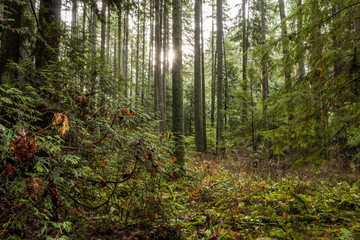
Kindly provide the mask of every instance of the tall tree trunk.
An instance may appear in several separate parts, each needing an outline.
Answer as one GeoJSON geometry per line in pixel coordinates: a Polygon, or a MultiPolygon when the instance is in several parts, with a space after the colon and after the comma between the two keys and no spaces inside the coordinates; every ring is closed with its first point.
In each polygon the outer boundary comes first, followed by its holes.
{"type": "Polygon", "coordinates": [[[18,31],[22,25],[22,18],[25,6],[23,4],[16,1],[4,1],[4,8],[3,19],[7,25],[6,29],[0,26],[0,30],[2,31],[1,36],[0,61],[0,84],[11,83],[18,78],[18,74],[17,70],[7,65],[8,62],[12,62],[19,63],[20,59],[20,52],[21,40],[20,31],[18,31]],[[11,19],[8,23],[7,21],[11,19]]]}
{"type": "Polygon", "coordinates": [[[297,18],[297,29],[299,34],[298,35],[298,40],[299,48],[298,52],[299,52],[298,56],[299,62],[299,76],[301,83],[305,76],[305,70],[304,53],[302,44],[301,40],[302,41],[301,37],[302,37],[301,33],[303,28],[303,13],[302,4],[302,0],[298,0],[298,7],[301,8],[298,13],[297,18]]]}
{"type": "MultiPolygon", "coordinates": [[[[126,82],[124,88],[124,96],[127,97],[128,97],[128,81],[129,83],[128,74],[128,67],[129,49],[129,9],[126,9],[126,14],[124,17],[124,38],[123,57],[124,55],[123,62],[123,66],[125,80],[126,82]]],[[[128,0],[126,2],[126,4],[128,4],[128,0]]]]}
{"type": "Polygon", "coordinates": [[[204,47],[204,43],[203,24],[203,0],[200,0],[200,12],[201,32],[201,64],[202,88],[202,126],[203,136],[202,134],[203,142],[203,149],[204,153],[207,149],[207,145],[206,122],[206,98],[205,93],[206,95],[205,82],[205,66],[204,47]]]}
{"type": "Polygon", "coordinates": [[[185,156],[183,139],[184,129],[184,123],[183,100],[183,90],[182,67],[182,4],[182,0],[173,0],[172,4],[173,8],[173,32],[172,32],[174,59],[173,57],[172,72],[172,93],[173,97],[172,116],[172,128],[174,135],[175,147],[174,151],[174,155],[177,159],[176,164],[177,162],[180,166],[184,166],[185,156]]]}
{"type": "Polygon", "coordinates": [[[204,144],[203,144],[202,121],[202,114],[201,99],[202,101],[201,92],[201,72],[200,37],[200,0],[195,0],[195,33],[194,42],[195,40],[194,49],[194,105],[195,135],[195,143],[197,152],[202,152],[204,144]]]}
{"type": "Polygon", "coordinates": [[[145,29],[146,13],[146,0],[143,0],[143,10],[142,29],[142,75],[141,100],[141,104],[144,108],[145,104],[145,55],[146,33],[145,29]]]}
{"type": "Polygon", "coordinates": [[[212,0],[212,22],[211,41],[211,62],[212,66],[211,71],[211,126],[214,127],[215,123],[215,96],[216,80],[215,82],[216,74],[216,70],[215,72],[216,67],[216,63],[215,48],[214,44],[215,40],[214,21],[215,11],[215,7],[214,0],[212,0]]]}
{"type": "Polygon", "coordinates": [[[117,48],[117,28],[115,28],[114,34],[113,51],[114,49],[113,54],[113,76],[116,77],[118,73],[117,74],[118,68],[117,57],[118,53],[117,48]]]}
{"type": "Polygon", "coordinates": [[[161,56],[160,35],[160,0],[155,0],[154,11],[155,9],[155,60],[154,81],[154,112],[158,113],[159,109],[159,83],[161,75],[161,69],[160,60],[161,56]]]}
{"type": "MultiPolygon", "coordinates": [[[[163,55],[162,84],[162,111],[165,116],[166,110],[166,86],[167,72],[168,54],[168,50],[167,46],[168,42],[168,25],[168,9],[167,2],[166,0],[164,1],[163,10],[163,39],[162,43],[163,47],[163,55]]],[[[164,131],[166,131],[166,122],[164,118],[164,131]]]]}
{"type": "MultiPolygon", "coordinates": [[[[281,24],[281,34],[282,38],[283,56],[283,64],[285,80],[285,88],[287,92],[290,92],[291,86],[291,78],[290,69],[288,65],[288,52],[289,54],[288,45],[287,26],[286,19],[284,0],[279,0],[279,5],[281,24]]],[[[292,110],[291,101],[288,101],[287,106],[288,118],[291,119],[293,118],[292,114],[292,110]]]]}
{"type": "Polygon", "coordinates": [[[223,25],[222,0],[217,0],[217,32],[216,47],[218,56],[217,57],[217,135],[216,133],[217,139],[216,143],[217,149],[217,154],[223,154],[225,149],[224,148],[223,135],[222,137],[223,127],[223,112],[222,114],[223,108],[223,53],[222,49],[223,31],[223,25]]]}
{"type": "MultiPolygon", "coordinates": [[[[105,48],[106,32],[106,1],[104,0],[102,0],[101,19],[101,43],[100,47],[101,53],[100,52],[101,60],[101,69],[104,69],[106,64],[105,48]]],[[[102,72],[100,75],[100,81],[99,86],[101,89],[104,94],[106,91],[105,88],[105,82],[104,75],[102,72]]],[[[100,107],[104,106],[105,102],[105,97],[102,93],[100,107]]],[[[103,111],[103,109],[105,108],[101,108],[102,113],[103,111]]]]}
{"type": "Polygon", "coordinates": [[[101,45],[100,51],[101,49],[101,53],[102,69],[105,65],[105,47],[106,29],[106,1],[104,0],[102,0],[101,18],[101,40],[100,47],[101,45]]]}
{"type": "MultiPolygon", "coordinates": [[[[97,36],[97,15],[96,11],[97,11],[96,1],[92,1],[92,5],[91,9],[92,19],[90,24],[91,28],[91,48],[92,56],[95,60],[96,56],[96,52],[97,36]]],[[[95,91],[96,86],[97,88],[96,77],[97,73],[96,72],[96,66],[95,63],[92,67],[91,73],[92,85],[90,89],[91,89],[91,93],[92,95],[95,91]]]]}
{"type": "Polygon", "coordinates": [[[138,101],[139,95],[139,54],[140,36],[140,1],[138,5],[137,18],[137,29],[136,46],[136,69],[135,86],[135,93],[136,101],[138,101]]]}
{"type": "Polygon", "coordinates": [[[86,25],[87,9],[87,4],[84,3],[83,6],[83,15],[82,30],[82,36],[83,44],[83,48],[85,48],[85,44],[87,39],[86,38],[86,25]]]}
{"type": "Polygon", "coordinates": [[[77,0],[73,0],[72,7],[72,13],[71,30],[71,37],[74,39],[76,37],[77,33],[77,9],[78,5],[77,0]]]}
{"type": "Polygon", "coordinates": [[[60,39],[61,4],[61,0],[41,0],[40,2],[39,17],[42,39],[39,39],[36,43],[37,47],[36,52],[36,64],[37,68],[42,67],[51,62],[55,62],[58,60],[60,39]]]}
{"type": "Polygon", "coordinates": [[[225,102],[224,110],[225,114],[224,116],[225,124],[224,129],[226,129],[226,124],[228,124],[229,116],[228,110],[229,106],[229,86],[228,73],[226,57],[226,54],[225,41],[223,37],[223,53],[224,59],[225,77],[225,99],[224,104],[225,102]]]}
{"type": "Polygon", "coordinates": [[[268,55],[266,47],[266,29],[265,0],[261,0],[260,15],[261,13],[261,29],[262,43],[264,48],[264,52],[261,60],[262,66],[262,77],[261,81],[262,87],[262,100],[263,122],[263,126],[266,131],[269,127],[268,121],[266,115],[267,106],[265,101],[268,97],[269,93],[268,74],[268,67],[267,63],[268,59],[268,55]]]}
{"type": "MultiPolygon", "coordinates": [[[[110,64],[110,52],[111,46],[110,48],[111,33],[110,35],[111,27],[111,14],[110,5],[107,3],[108,4],[107,9],[107,16],[106,27],[107,25],[106,34],[106,62],[110,64]]],[[[116,37],[116,34],[115,35],[116,37]]]]}
{"type": "Polygon", "coordinates": [[[248,86],[247,79],[247,58],[248,38],[247,29],[246,8],[246,0],[242,0],[242,31],[243,35],[242,44],[243,51],[242,74],[242,85],[244,97],[243,95],[242,117],[242,122],[244,125],[247,118],[247,90],[248,86]]]}
{"type": "Polygon", "coordinates": [[[160,131],[164,131],[164,115],[162,103],[163,103],[162,89],[161,68],[161,32],[160,11],[160,0],[155,0],[155,62],[154,83],[154,111],[160,113],[160,131]]]}
{"type": "Polygon", "coordinates": [[[122,10],[120,5],[117,13],[118,21],[117,25],[118,31],[118,60],[119,78],[119,84],[120,82],[121,76],[119,75],[123,75],[123,46],[122,29],[122,10]]]}
{"type": "MultiPolygon", "coordinates": [[[[267,63],[267,53],[265,53],[262,58],[262,92],[263,110],[263,114],[265,114],[267,107],[265,103],[265,101],[268,97],[269,90],[268,85],[267,63]]],[[[265,0],[261,0],[261,29],[262,43],[265,47],[266,41],[266,33],[265,14],[265,0]]],[[[265,129],[267,129],[267,123],[266,119],[264,123],[265,129]]]]}
{"type": "Polygon", "coordinates": [[[134,46],[134,42],[131,38],[130,43],[130,49],[131,51],[129,56],[130,58],[130,69],[129,73],[130,73],[129,77],[130,83],[129,82],[130,86],[129,85],[130,96],[134,95],[133,94],[133,86],[134,80],[133,75],[134,65],[133,67],[134,61],[134,51],[135,53],[134,46]]]}
{"type": "MultiPolygon", "coordinates": [[[[148,73],[148,88],[147,90],[149,96],[151,88],[151,80],[153,76],[153,53],[154,47],[153,49],[154,43],[154,19],[153,14],[154,0],[150,0],[150,32],[149,51],[149,57],[148,61],[149,66],[148,73]]],[[[155,99],[155,96],[154,97],[155,99]]]]}

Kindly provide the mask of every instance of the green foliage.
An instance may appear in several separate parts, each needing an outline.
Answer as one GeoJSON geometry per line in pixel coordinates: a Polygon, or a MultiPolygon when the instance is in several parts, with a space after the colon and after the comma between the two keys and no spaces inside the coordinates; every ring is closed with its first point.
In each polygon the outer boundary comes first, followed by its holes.
{"type": "Polygon", "coordinates": [[[177,170],[171,158],[172,140],[170,131],[167,135],[160,135],[157,131],[158,122],[140,108],[133,106],[132,99],[123,98],[120,94],[122,85],[115,83],[119,76],[114,76],[104,69],[99,72],[108,83],[96,88],[95,82],[87,81],[88,73],[81,70],[92,65],[101,66],[96,58],[89,62],[77,61],[66,55],[62,61],[36,70],[32,61],[25,61],[17,66],[27,86],[0,86],[0,136],[1,146],[0,177],[1,237],[13,239],[37,239],[41,238],[52,239],[72,239],[71,234],[99,227],[105,221],[125,226],[141,221],[147,224],[159,210],[156,205],[167,181],[177,178],[177,170]],[[40,148],[18,159],[14,158],[24,151],[31,151],[34,141],[40,148]],[[102,98],[108,99],[104,106],[99,104],[102,98]]]}

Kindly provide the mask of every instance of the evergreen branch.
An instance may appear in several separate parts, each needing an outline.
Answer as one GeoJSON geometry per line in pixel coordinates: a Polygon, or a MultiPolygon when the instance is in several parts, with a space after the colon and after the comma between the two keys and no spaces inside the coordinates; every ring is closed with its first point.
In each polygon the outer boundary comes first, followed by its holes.
{"type": "Polygon", "coordinates": [[[337,12],[333,14],[327,18],[325,19],[320,22],[321,24],[328,21],[329,20],[338,14],[347,9],[360,4],[360,2],[356,2],[358,3],[354,3],[347,6],[343,8],[337,12]]]}

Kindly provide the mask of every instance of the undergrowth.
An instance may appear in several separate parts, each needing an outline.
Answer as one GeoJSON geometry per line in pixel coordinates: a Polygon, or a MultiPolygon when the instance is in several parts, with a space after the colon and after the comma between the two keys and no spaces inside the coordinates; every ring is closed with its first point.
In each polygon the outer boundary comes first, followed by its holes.
{"type": "Polygon", "coordinates": [[[359,210],[360,198],[359,181],[351,182],[340,176],[326,178],[319,172],[307,179],[304,175],[286,174],[273,179],[269,176],[261,176],[254,173],[248,173],[245,169],[223,167],[229,165],[228,160],[222,159],[213,159],[209,161],[199,158],[189,160],[186,167],[187,172],[185,177],[161,184],[161,191],[155,196],[150,207],[157,210],[150,214],[147,219],[131,221],[126,224],[120,220],[120,213],[110,208],[110,216],[100,216],[94,213],[81,214],[84,221],[74,223],[72,232],[67,235],[71,238],[86,239],[97,236],[103,239],[350,239],[360,239],[360,214],[359,210]]]}
{"type": "Polygon", "coordinates": [[[239,239],[360,239],[360,191],[358,178],[358,166],[337,158],[318,168],[306,166],[291,170],[288,159],[273,159],[266,153],[253,153],[240,148],[229,149],[225,158],[216,158],[211,154],[195,157],[190,151],[185,165],[181,170],[172,154],[173,145],[171,132],[159,134],[156,127],[159,123],[140,109],[135,109],[125,100],[120,100],[108,109],[94,108],[91,98],[66,89],[61,93],[67,95],[61,99],[68,105],[67,109],[38,102],[35,88],[27,87],[22,90],[9,86],[1,86],[0,137],[1,144],[0,179],[0,238],[5,239],[132,239],[239,239]]]}

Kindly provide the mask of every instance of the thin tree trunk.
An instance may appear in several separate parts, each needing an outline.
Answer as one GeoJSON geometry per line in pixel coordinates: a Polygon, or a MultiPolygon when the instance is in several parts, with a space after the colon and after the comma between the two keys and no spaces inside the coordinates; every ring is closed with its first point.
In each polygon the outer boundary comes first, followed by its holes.
{"type": "MultiPolygon", "coordinates": [[[[267,107],[265,103],[265,102],[268,97],[269,90],[268,87],[268,83],[267,64],[267,54],[266,52],[263,56],[262,61],[262,91],[263,111],[263,115],[265,114],[267,107]]],[[[262,44],[265,45],[266,43],[266,33],[265,14],[265,0],[261,0],[261,28],[262,44]]],[[[266,130],[268,124],[266,118],[265,120],[264,126],[266,130]]]]}
{"type": "Polygon", "coordinates": [[[77,33],[77,7],[78,5],[77,0],[73,0],[72,7],[72,13],[71,30],[71,36],[73,40],[76,37],[77,33]]]}
{"type": "Polygon", "coordinates": [[[83,48],[84,47],[85,49],[86,37],[86,25],[87,9],[87,4],[83,4],[83,15],[82,30],[83,48]]]}
{"type": "Polygon", "coordinates": [[[135,93],[136,101],[138,101],[139,95],[139,54],[140,36],[140,3],[138,4],[137,19],[137,29],[136,46],[136,69],[135,86],[135,93]]]}
{"type": "MultiPolygon", "coordinates": [[[[305,69],[304,56],[303,47],[301,43],[302,38],[301,40],[302,35],[300,34],[298,34],[298,38],[299,50],[299,58],[298,56],[299,62],[299,76],[301,83],[304,78],[305,76],[305,69]]],[[[302,4],[302,0],[298,0],[298,7],[301,8],[299,11],[297,18],[297,24],[298,32],[301,33],[303,28],[303,15],[302,4]]]]}
{"type": "Polygon", "coordinates": [[[131,51],[129,56],[130,58],[130,69],[129,74],[130,72],[129,77],[129,87],[130,95],[128,96],[132,96],[133,94],[133,85],[134,81],[133,76],[134,65],[133,67],[134,61],[134,51],[135,53],[134,46],[134,42],[131,38],[130,43],[130,51],[131,51]]]}
{"type": "Polygon", "coordinates": [[[144,108],[145,104],[145,66],[145,46],[146,40],[145,42],[146,36],[145,26],[146,16],[146,0],[143,0],[143,13],[142,37],[142,75],[141,100],[141,104],[144,108]]]}
{"type": "Polygon", "coordinates": [[[114,42],[113,49],[114,49],[113,56],[113,74],[115,78],[117,75],[118,68],[117,57],[118,52],[117,51],[117,28],[115,28],[114,37],[114,42]]]}
{"type": "Polygon", "coordinates": [[[155,62],[154,83],[154,111],[160,113],[160,131],[164,131],[164,114],[162,105],[163,101],[162,92],[161,66],[161,32],[160,11],[160,0],[155,0],[155,62]]]}
{"type": "Polygon", "coordinates": [[[123,41],[121,33],[122,33],[122,19],[121,15],[122,11],[121,10],[121,6],[118,8],[120,8],[117,13],[118,21],[117,28],[118,26],[118,62],[119,74],[122,75],[123,75],[123,41]]]}
{"type": "MultiPolygon", "coordinates": [[[[149,52],[149,60],[148,79],[148,91],[146,91],[150,94],[151,85],[151,81],[153,74],[153,54],[154,36],[154,19],[153,14],[154,0],[150,0],[150,33],[149,52]]],[[[155,96],[154,97],[155,99],[155,96]]]]}
{"type": "Polygon", "coordinates": [[[217,86],[217,139],[216,143],[217,149],[217,154],[223,154],[225,149],[224,148],[223,135],[222,137],[223,127],[223,121],[224,121],[222,112],[223,108],[223,54],[222,47],[223,31],[222,4],[222,0],[217,0],[217,34],[216,47],[218,56],[217,57],[217,81],[218,79],[217,86]]]}
{"type": "Polygon", "coordinates": [[[106,41],[106,62],[109,63],[110,63],[110,43],[111,33],[110,35],[111,27],[111,14],[110,7],[108,4],[107,11],[107,19],[106,23],[107,27],[106,34],[107,32],[106,41]]]}
{"type": "Polygon", "coordinates": [[[185,159],[184,160],[185,155],[183,142],[184,126],[183,99],[183,90],[182,67],[182,4],[182,0],[173,0],[172,4],[173,8],[173,31],[172,35],[173,41],[173,47],[174,55],[172,67],[172,93],[173,97],[172,116],[172,128],[174,135],[174,140],[175,144],[174,155],[177,159],[176,163],[183,167],[185,159]]]}
{"type": "Polygon", "coordinates": [[[243,35],[242,44],[243,51],[242,76],[242,85],[244,97],[243,95],[242,119],[242,122],[244,125],[247,119],[247,89],[248,85],[247,80],[247,53],[248,41],[246,14],[246,0],[242,0],[242,31],[243,35]]]}
{"type": "MultiPolygon", "coordinates": [[[[168,19],[168,9],[167,2],[166,0],[164,1],[163,10],[163,39],[162,43],[163,47],[163,59],[162,86],[162,111],[165,116],[166,110],[166,87],[167,69],[167,63],[168,51],[167,47],[168,41],[167,43],[168,35],[167,29],[168,19]]],[[[164,118],[164,129],[162,130],[166,131],[166,122],[164,118]]]]}
{"type": "Polygon", "coordinates": [[[214,24],[214,18],[215,14],[214,10],[215,10],[214,4],[214,0],[212,0],[212,22],[211,41],[211,61],[212,65],[211,72],[211,126],[214,127],[215,125],[215,90],[216,86],[215,82],[216,72],[215,70],[216,66],[216,61],[215,50],[214,41],[215,37],[214,24]]]}
{"type": "Polygon", "coordinates": [[[195,0],[195,33],[194,42],[195,40],[194,49],[194,104],[195,104],[194,108],[195,112],[194,111],[195,129],[195,142],[197,152],[202,152],[204,144],[203,144],[202,121],[202,114],[201,99],[202,101],[201,92],[201,57],[200,52],[201,54],[200,43],[200,0],[195,0]]]}
{"type": "MultiPolygon", "coordinates": [[[[123,52],[124,58],[123,62],[124,68],[123,66],[124,71],[124,75],[126,83],[125,82],[124,92],[124,96],[127,97],[128,97],[128,82],[129,84],[128,67],[129,49],[129,9],[126,9],[126,14],[124,17],[124,48],[123,52]]],[[[125,2],[128,3],[128,1],[125,2]]]]}
{"type": "Polygon", "coordinates": [[[205,152],[207,149],[207,136],[206,129],[207,131],[206,120],[206,98],[205,93],[206,95],[205,82],[205,64],[204,49],[204,45],[203,26],[203,0],[200,0],[200,10],[201,34],[201,64],[202,88],[202,125],[203,137],[202,135],[203,141],[203,151],[205,152]]]}
{"type": "MultiPolygon", "coordinates": [[[[284,0],[279,0],[279,5],[281,24],[281,34],[282,38],[283,56],[283,64],[285,80],[285,88],[287,92],[290,92],[291,86],[291,78],[290,69],[288,65],[288,52],[289,54],[288,45],[287,27],[286,20],[286,16],[285,11],[284,0]]],[[[288,101],[287,106],[288,118],[291,119],[293,118],[292,111],[291,101],[288,101]]]]}
{"type": "Polygon", "coordinates": [[[106,62],[105,55],[105,47],[106,29],[106,1],[104,0],[102,0],[101,18],[101,44],[100,42],[101,50],[101,54],[102,68],[106,67],[105,66],[105,60],[106,62]]]}
{"type": "MultiPolygon", "coordinates": [[[[96,9],[97,9],[95,0],[94,2],[93,0],[91,9],[92,19],[90,24],[91,28],[91,51],[93,59],[97,58],[96,57],[96,53],[97,33],[97,18],[96,9]]],[[[96,66],[95,63],[92,67],[91,72],[91,94],[94,94],[97,83],[96,82],[96,77],[97,73],[96,70],[96,66]]]]}
{"type": "MultiPolygon", "coordinates": [[[[101,65],[101,69],[104,69],[106,64],[105,48],[106,32],[106,1],[104,0],[102,0],[101,19],[100,17],[101,23],[101,36],[100,49],[101,65]]],[[[99,86],[102,92],[104,93],[106,92],[105,85],[104,73],[101,73],[100,71],[100,81],[99,86]]],[[[105,98],[104,94],[102,94],[100,100],[100,107],[103,107],[105,104],[105,98]]],[[[104,113],[104,108],[101,108],[100,113],[101,111],[103,115],[104,113]]]]}
{"type": "Polygon", "coordinates": [[[225,105],[224,107],[225,113],[224,117],[225,121],[225,127],[224,127],[226,130],[226,124],[228,124],[228,119],[229,119],[228,115],[229,115],[228,111],[229,105],[229,87],[228,74],[226,58],[226,51],[224,37],[223,40],[223,49],[224,59],[225,77],[225,105]]]}

